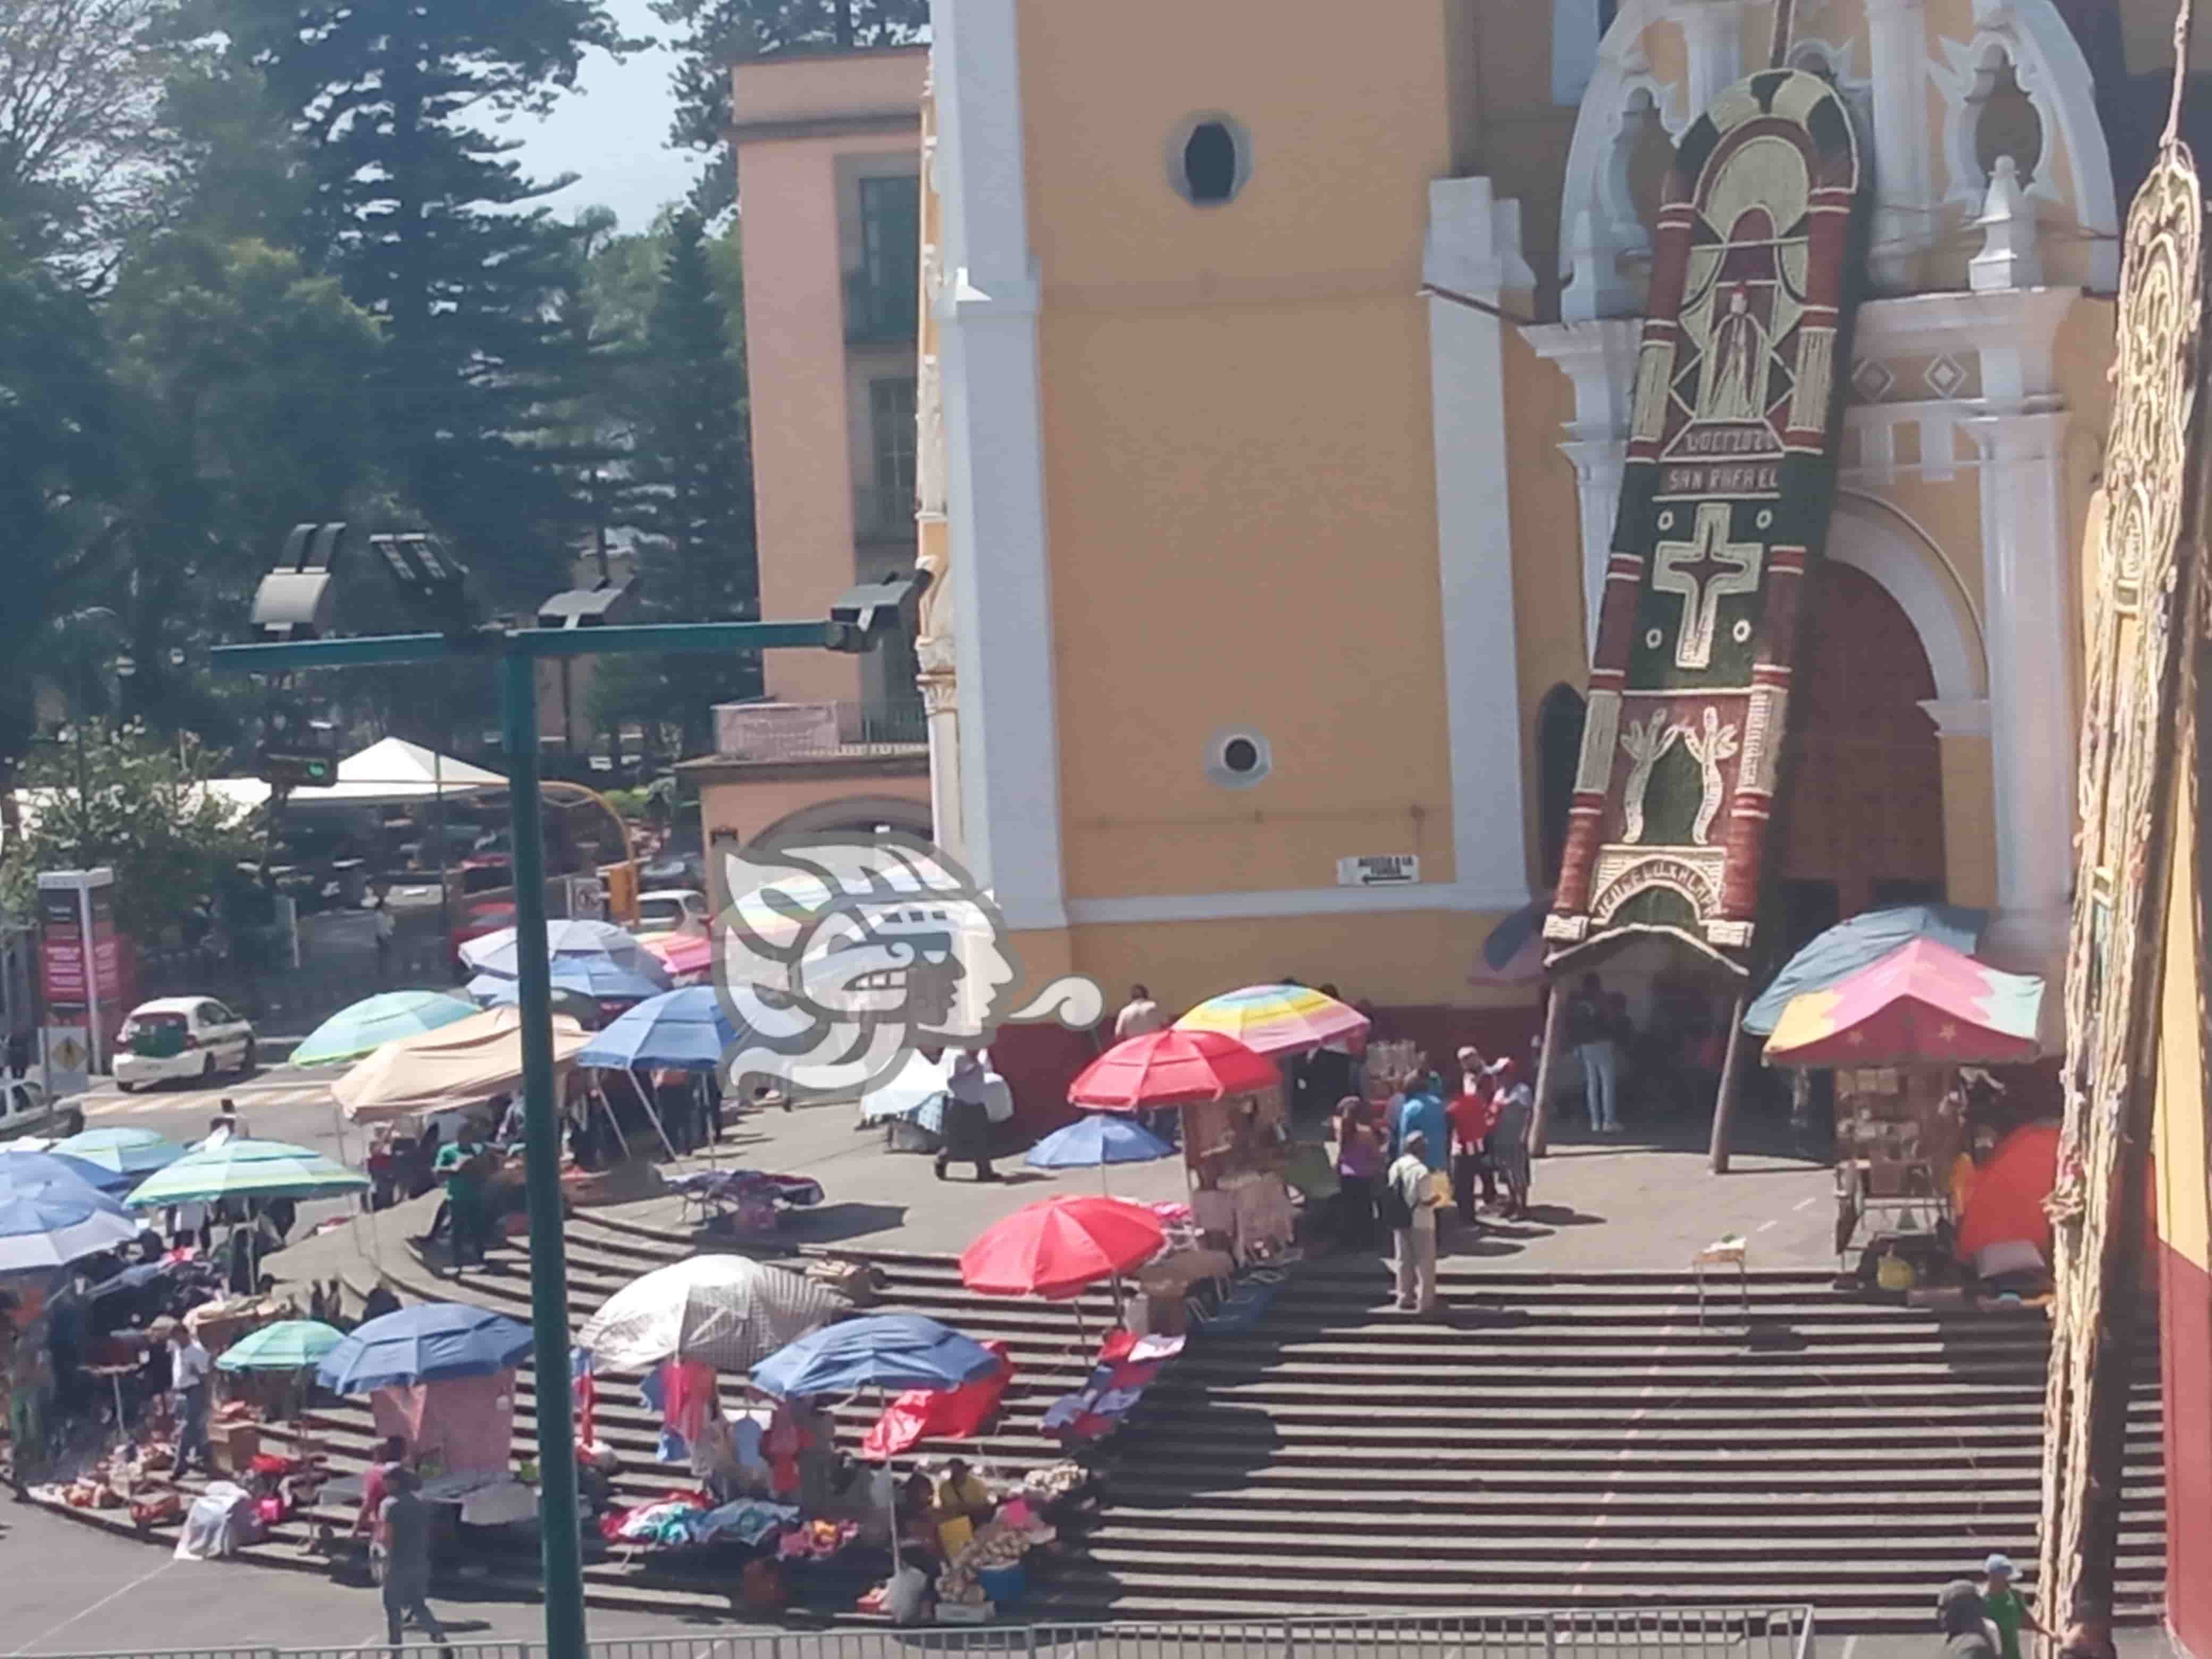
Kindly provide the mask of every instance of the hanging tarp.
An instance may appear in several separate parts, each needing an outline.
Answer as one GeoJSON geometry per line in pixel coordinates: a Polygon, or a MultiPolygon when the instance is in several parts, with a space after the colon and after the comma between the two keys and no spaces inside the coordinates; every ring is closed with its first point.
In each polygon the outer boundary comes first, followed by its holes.
{"type": "Polygon", "coordinates": [[[1628,451],[1591,668],[1587,717],[1561,875],[1545,932],[1551,967],[1638,933],[1667,933],[1745,972],[1759,891],[1761,860],[1784,738],[1803,586],[1827,531],[1838,416],[1836,368],[1845,362],[1846,283],[1861,169],[1850,124],[1833,88],[1808,72],[1758,72],[1727,89],[1682,134],[1658,219],[1649,301],[1632,397],[1628,451]]]}

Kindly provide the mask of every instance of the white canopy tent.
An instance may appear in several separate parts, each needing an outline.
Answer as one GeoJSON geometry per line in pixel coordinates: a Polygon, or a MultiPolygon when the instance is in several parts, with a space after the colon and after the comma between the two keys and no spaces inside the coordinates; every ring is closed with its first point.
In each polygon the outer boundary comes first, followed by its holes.
{"type": "MultiPolygon", "coordinates": [[[[339,761],[334,786],[296,790],[290,798],[293,805],[404,806],[428,804],[441,797],[459,798],[505,790],[507,781],[501,775],[453,757],[440,756],[420,745],[393,736],[339,761]]],[[[249,810],[267,799],[270,786],[257,778],[216,780],[210,786],[249,810]]]]}

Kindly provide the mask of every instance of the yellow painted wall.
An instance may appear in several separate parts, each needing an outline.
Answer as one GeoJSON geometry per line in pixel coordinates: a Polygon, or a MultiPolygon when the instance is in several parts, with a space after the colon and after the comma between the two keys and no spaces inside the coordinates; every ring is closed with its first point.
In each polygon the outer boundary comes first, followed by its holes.
{"type": "Polygon", "coordinates": [[[1438,3],[1379,8],[1352,31],[1320,3],[1279,8],[1260,43],[1242,13],[1154,0],[1105,9],[1032,1],[1020,11],[1031,234],[1043,282],[1041,349],[1067,884],[1071,897],[1331,886],[1340,856],[1418,851],[1426,879],[1452,878],[1425,305],[1417,296],[1429,179],[1447,171],[1449,137],[1438,3]],[[1192,115],[1218,111],[1249,134],[1252,176],[1231,204],[1194,208],[1170,185],[1172,135],[1192,115]],[[1203,771],[1212,735],[1245,725],[1273,744],[1273,775],[1247,791],[1221,789],[1203,771]],[[1101,73],[1139,40],[1174,40],[1175,51],[1146,53],[1141,74],[1101,73]]]}

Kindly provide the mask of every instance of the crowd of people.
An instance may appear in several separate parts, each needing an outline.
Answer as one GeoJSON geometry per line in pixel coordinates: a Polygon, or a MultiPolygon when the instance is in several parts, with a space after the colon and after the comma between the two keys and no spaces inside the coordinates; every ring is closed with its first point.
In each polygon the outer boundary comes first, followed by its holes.
{"type": "Polygon", "coordinates": [[[1531,1171],[1528,1138],[1535,1106],[1524,1062],[1510,1054],[1489,1061],[1470,1045],[1458,1050],[1458,1088],[1448,1097],[1441,1076],[1418,1069],[1382,1103],[1355,1092],[1341,1097],[1334,1123],[1338,1179],[1338,1234],[1349,1249],[1371,1248],[1379,1225],[1392,1234],[1397,1305],[1407,1311],[1432,1312],[1437,1308],[1437,1269],[1439,1225],[1447,1206],[1461,1228],[1471,1235],[1483,1225],[1483,1212],[1507,1220],[1525,1218],[1530,1197],[1531,1171]]]}

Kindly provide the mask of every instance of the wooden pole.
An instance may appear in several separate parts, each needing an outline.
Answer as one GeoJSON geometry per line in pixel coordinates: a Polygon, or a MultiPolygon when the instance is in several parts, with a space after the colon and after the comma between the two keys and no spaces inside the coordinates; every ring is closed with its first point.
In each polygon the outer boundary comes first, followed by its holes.
{"type": "Polygon", "coordinates": [[[1745,1037],[1742,1023],[1747,1008],[1747,993],[1740,993],[1733,1006],[1726,1055],[1715,1103],[1709,1153],[1709,1167],[1714,1174],[1728,1173],[1732,1151],[1732,1133],[1735,1109],[1741,1088],[1744,1060],[1745,1037]]]}
{"type": "Polygon", "coordinates": [[[1547,1155],[1550,1120],[1551,1085],[1558,1048],[1565,989],[1565,981],[1555,981],[1550,988],[1534,1088],[1535,1096],[1529,1133],[1529,1149],[1532,1158],[1547,1155]]]}

